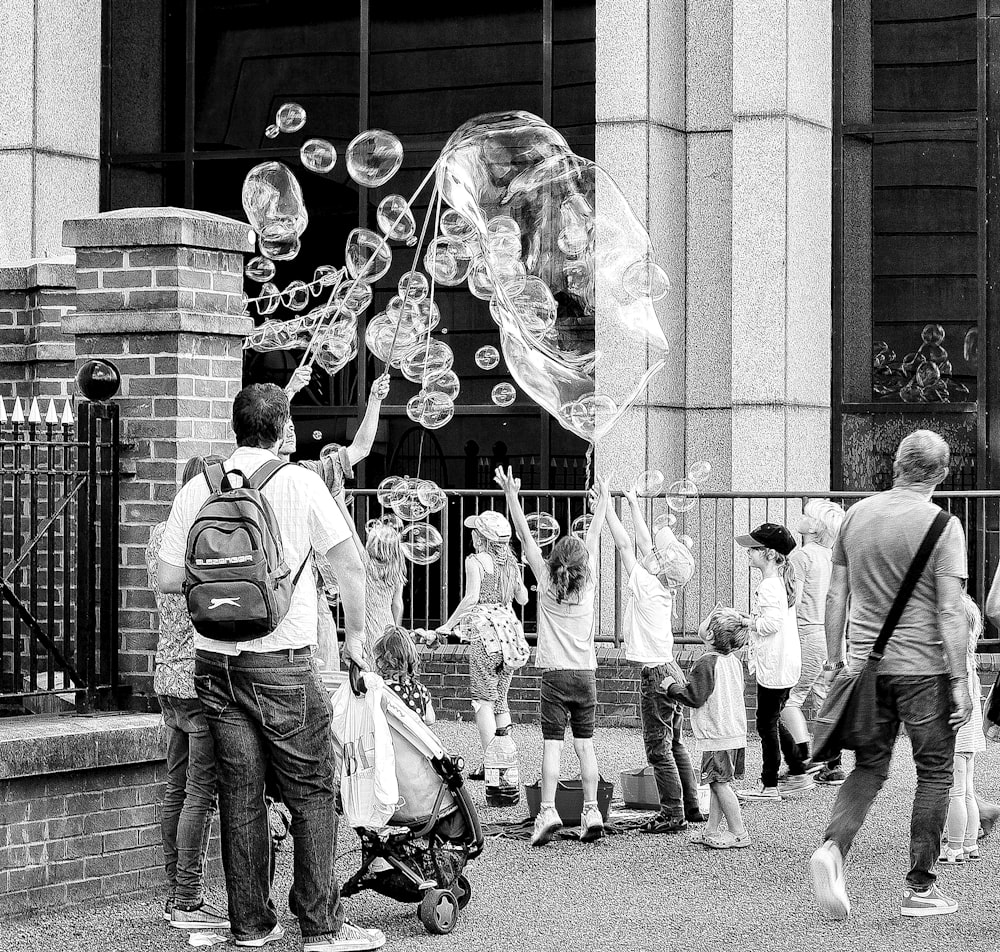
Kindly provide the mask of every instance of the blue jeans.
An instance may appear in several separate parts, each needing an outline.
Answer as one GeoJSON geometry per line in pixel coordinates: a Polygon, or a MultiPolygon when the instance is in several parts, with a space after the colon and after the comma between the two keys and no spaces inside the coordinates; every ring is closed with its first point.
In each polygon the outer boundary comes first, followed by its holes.
{"type": "Polygon", "coordinates": [[[202,902],[204,863],[215,809],[216,791],[216,772],[213,740],[199,700],[158,695],[167,731],[166,784],[161,809],[161,834],[169,897],[182,909],[196,908],[202,902]]]}
{"type": "Polygon", "coordinates": [[[652,766],[660,802],[660,813],[672,820],[683,820],[686,815],[700,812],[697,790],[697,782],[688,752],[682,740],[683,711],[680,705],[659,685],[667,673],[666,665],[655,667],[642,667],[640,679],[640,709],[647,762],[652,766]]]}
{"type": "Polygon", "coordinates": [[[825,838],[834,841],[845,857],[871,806],[887,777],[893,748],[902,722],[911,741],[917,776],[917,783],[911,815],[910,844],[910,869],[906,877],[907,886],[925,889],[937,880],[932,868],[938,860],[953,778],[955,735],[948,722],[953,709],[949,681],[946,675],[907,676],[901,675],[879,675],[877,679],[878,708],[876,718],[876,740],[868,747],[856,752],[856,766],[838,792],[825,838]]]}
{"type": "Polygon", "coordinates": [[[217,747],[222,847],[233,936],[238,939],[258,939],[268,934],[279,920],[271,896],[272,846],[265,800],[265,779],[270,767],[292,817],[291,834],[294,844],[294,874],[290,906],[299,919],[303,939],[310,942],[331,941],[340,930],[344,918],[334,866],[337,828],[334,761],[329,703],[308,648],[294,651],[246,652],[234,657],[200,650],[196,653],[195,682],[217,747]]]}

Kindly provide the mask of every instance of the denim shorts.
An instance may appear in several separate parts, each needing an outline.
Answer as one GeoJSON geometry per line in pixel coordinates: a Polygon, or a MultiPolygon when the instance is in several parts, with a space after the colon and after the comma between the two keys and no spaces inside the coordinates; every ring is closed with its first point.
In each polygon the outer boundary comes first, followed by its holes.
{"type": "Polygon", "coordinates": [[[594,736],[597,703],[596,672],[591,669],[578,670],[547,670],[542,673],[540,709],[543,740],[564,740],[567,719],[570,723],[574,739],[590,739],[594,736]]]}

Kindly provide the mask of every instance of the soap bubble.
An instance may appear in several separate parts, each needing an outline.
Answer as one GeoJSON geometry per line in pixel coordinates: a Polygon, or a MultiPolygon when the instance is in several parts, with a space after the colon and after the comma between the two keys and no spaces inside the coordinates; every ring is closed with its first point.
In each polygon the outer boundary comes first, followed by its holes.
{"type": "Polygon", "coordinates": [[[323,333],[316,342],[313,351],[316,363],[321,369],[331,376],[337,373],[357,356],[357,345],[356,338],[346,339],[332,333],[323,333]]]}
{"type": "Polygon", "coordinates": [[[695,562],[690,550],[670,534],[671,538],[664,544],[657,545],[641,562],[642,566],[659,580],[664,586],[672,591],[678,590],[688,583],[694,574],[695,562]]]}
{"type": "Polygon", "coordinates": [[[424,566],[432,564],[440,559],[443,545],[442,537],[437,529],[427,524],[416,524],[408,527],[402,532],[400,542],[403,553],[408,560],[416,565],[424,566]]]}
{"type": "Polygon", "coordinates": [[[526,520],[530,534],[541,548],[552,544],[558,539],[561,532],[561,527],[555,517],[546,512],[537,512],[526,515],[526,520]]]}
{"type": "Polygon", "coordinates": [[[966,333],[963,344],[963,353],[964,357],[967,362],[974,363],[978,358],[978,328],[974,327],[969,329],[966,333]]]}
{"type": "Polygon", "coordinates": [[[242,203],[249,222],[261,239],[261,252],[270,258],[285,260],[295,254],[287,254],[308,225],[308,217],[299,183],[289,168],[280,162],[272,161],[256,165],[245,177],[242,190],[242,203]],[[265,243],[275,248],[280,245],[283,250],[277,254],[268,252],[265,248],[265,243]]]}
{"type": "Polygon", "coordinates": [[[382,480],[377,489],[377,498],[381,506],[386,507],[390,505],[393,493],[401,481],[400,477],[390,476],[382,480]]]}
{"type": "Polygon", "coordinates": [[[282,293],[281,298],[283,304],[291,310],[296,311],[302,311],[308,306],[310,299],[310,295],[308,287],[305,283],[300,280],[292,280],[286,287],[282,293]]]}
{"type": "Polygon", "coordinates": [[[392,258],[390,249],[385,239],[369,229],[355,228],[348,237],[345,252],[345,262],[350,275],[355,278],[370,284],[375,282],[387,272],[391,264],[392,258]]]}
{"type": "Polygon", "coordinates": [[[697,461],[690,466],[687,472],[687,478],[694,483],[699,483],[708,478],[712,470],[711,464],[707,461],[697,461]]]}
{"type": "Polygon", "coordinates": [[[272,313],[277,309],[280,299],[280,293],[277,287],[272,282],[267,282],[260,288],[260,296],[257,301],[257,308],[260,315],[267,315],[272,313]]]}
{"type": "Polygon", "coordinates": [[[285,225],[276,223],[265,227],[259,236],[259,249],[263,255],[273,260],[291,260],[296,257],[301,247],[300,241],[295,232],[285,225]]]}
{"type": "Polygon", "coordinates": [[[353,139],[348,147],[346,155],[347,168],[352,179],[360,185],[371,188],[380,186],[389,181],[402,165],[403,149],[399,139],[391,133],[381,129],[374,129],[363,132],[353,139]]]}
{"type": "Polygon", "coordinates": [[[464,124],[450,138],[441,155],[436,181],[448,206],[472,224],[485,254],[470,270],[469,288],[482,299],[498,298],[490,313],[499,321],[501,346],[514,382],[567,429],[594,443],[612,428],[665,364],[667,344],[653,307],[653,297],[665,293],[664,275],[654,267],[650,238],[609,175],[592,162],[574,155],[563,137],[538,117],[521,111],[480,116],[464,124]],[[533,276],[544,284],[556,305],[554,321],[546,328],[545,307],[542,320],[525,322],[515,300],[533,276]],[[598,339],[615,343],[598,348],[598,339]]]}
{"type": "Polygon", "coordinates": [[[456,286],[466,280],[472,263],[471,252],[467,244],[459,239],[448,236],[440,236],[429,243],[424,258],[424,266],[428,273],[432,275],[437,283],[446,286],[456,286]]]}
{"type": "Polygon", "coordinates": [[[313,138],[305,141],[300,149],[300,159],[303,165],[311,171],[318,173],[326,173],[332,170],[336,164],[337,154],[335,147],[327,140],[319,138],[313,138]]]}
{"type": "Polygon", "coordinates": [[[661,529],[666,528],[673,528],[677,522],[676,516],[671,512],[664,512],[657,516],[653,521],[652,528],[654,534],[661,529]]]}
{"type": "Polygon", "coordinates": [[[431,480],[421,480],[420,484],[417,489],[417,495],[420,502],[428,508],[431,513],[437,513],[444,509],[447,504],[447,498],[445,493],[436,483],[431,480]]]}
{"type": "Polygon", "coordinates": [[[275,275],[276,267],[272,261],[262,256],[255,256],[249,260],[246,264],[244,273],[247,279],[259,283],[264,283],[270,281],[275,275]]]}
{"type": "Polygon", "coordinates": [[[274,139],[280,134],[280,130],[276,124],[271,124],[266,127],[264,134],[269,139],[274,139]]]}
{"type": "Polygon", "coordinates": [[[314,270],[313,282],[320,284],[320,289],[324,287],[333,287],[340,279],[342,274],[341,270],[331,265],[320,265],[314,270]]]}
{"type": "Polygon", "coordinates": [[[446,425],[453,418],[455,410],[453,400],[444,393],[422,390],[407,402],[407,414],[410,420],[429,430],[436,430],[446,425]]]}
{"type": "Polygon", "coordinates": [[[379,227],[386,237],[395,240],[404,241],[408,244],[415,244],[416,223],[412,212],[403,196],[395,194],[384,197],[377,208],[376,216],[379,227]]]}
{"type": "Polygon", "coordinates": [[[425,518],[429,513],[429,508],[420,502],[418,494],[422,480],[405,477],[396,484],[391,494],[390,506],[395,514],[405,522],[414,522],[425,518]]]}
{"type": "Polygon", "coordinates": [[[652,468],[641,473],[632,482],[632,487],[639,496],[655,496],[662,487],[664,480],[664,476],[662,472],[652,468]]]}
{"type": "Polygon", "coordinates": [[[281,131],[287,133],[293,133],[300,130],[306,123],[306,111],[299,103],[289,102],[279,107],[276,116],[276,123],[281,131]]]}
{"type": "Polygon", "coordinates": [[[682,545],[690,550],[694,547],[694,541],[690,535],[685,534],[678,537],[678,542],[682,545]]]}
{"type": "Polygon", "coordinates": [[[455,237],[465,241],[471,241],[477,238],[475,228],[471,222],[459,213],[449,208],[441,216],[439,227],[441,234],[455,237]]]}
{"type": "Polygon", "coordinates": [[[499,366],[500,358],[498,350],[493,345],[487,345],[478,349],[475,355],[475,363],[480,369],[487,370],[491,370],[499,366]]]}
{"type": "Polygon", "coordinates": [[[518,293],[509,297],[497,295],[490,301],[490,310],[494,321],[502,327],[504,315],[518,324],[527,335],[542,335],[555,324],[558,314],[558,305],[545,283],[532,275],[526,279],[523,289],[518,293]]]}
{"type": "Polygon", "coordinates": [[[441,341],[432,339],[427,343],[418,343],[408,351],[401,361],[400,369],[407,380],[419,383],[432,380],[451,369],[454,361],[454,356],[450,346],[441,341]]]}
{"type": "Polygon", "coordinates": [[[316,429],[312,431],[312,438],[314,441],[318,441],[322,439],[323,435],[322,430],[316,429]]]}
{"type": "Polygon", "coordinates": [[[412,325],[401,324],[385,313],[380,313],[370,321],[366,330],[366,346],[378,359],[397,368],[405,356],[417,343],[423,340],[423,335],[412,325]]]}
{"type": "Polygon", "coordinates": [[[452,370],[449,370],[424,383],[423,390],[428,393],[441,393],[448,397],[453,401],[457,398],[460,392],[460,381],[456,373],[452,370]]]}
{"type": "Polygon", "coordinates": [[[384,512],[377,518],[369,519],[366,525],[366,533],[369,533],[373,527],[380,524],[388,526],[398,533],[402,533],[405,525],[401,519],[392,512],[384,512]]]}
{"type": "Polygon", "coordinates": [[[429,290],[429,283],[426,275],[418,271],[410,271],[403,274],[398,283],[397,287],[399,296],[417,305],[426,298],[429,290]]]}
{"type": "Polygon", "coordinates": [[[346,312],[356,316],[361,314],[370,304],[373,296],[373,292],[370,284],[360,282],[343,282],[332,295],[331,304],[336,310],[342,308],[346,312]]]}
{"type": "Polygon", "coordinates": [[[516,399],[517,395],[516,389],[509,383],[503,382],[496,385],[493,389],[491,395],[492,402],[499,407],[506,407],[512,405],[516,399]]]}
{"type": "Polygon", "coordinates": [[[684,479],[673,482],[666,491],[666,503],[673,511],[683,513],[689,511],[697,504],[699,496],[697,486],[691,479],[684,479]]]}
{"type": "Polygon", "coordinates": [[[589,513],[585,513],[572,521],[570,529],[570,534],[584,541],[593,521],[593,515],[589,513]]]}

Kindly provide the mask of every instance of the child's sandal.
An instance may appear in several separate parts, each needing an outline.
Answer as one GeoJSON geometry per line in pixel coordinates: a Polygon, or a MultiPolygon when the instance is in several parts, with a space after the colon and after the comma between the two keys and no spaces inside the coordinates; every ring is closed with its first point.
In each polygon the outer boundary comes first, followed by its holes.
{"type": "Polygon", "coordinates": [[[705,834],[702,841],[703,845],[709,848],[716,849],[728,849],[735,843],[736,837],[728,831],[705,834]]]}

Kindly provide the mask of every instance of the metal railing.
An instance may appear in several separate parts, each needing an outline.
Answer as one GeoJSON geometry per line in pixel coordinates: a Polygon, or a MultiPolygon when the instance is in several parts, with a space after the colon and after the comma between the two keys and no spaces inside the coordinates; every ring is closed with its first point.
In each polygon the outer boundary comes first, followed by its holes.
{"type": "Polygon", "coordinates": [[[80,403],[75,421],[68,401],[59,415],[52,400],[43,419],[36,399],[27,410],[15,399],[10,415],[0,401],[0,648],[0,713],[17,713],[34,709],[28,699],[58,694],[83,711],[101,705],[118,685],[118,570],[119,562],[118,407],[112,404],[80,403]]]}
{"type": "MultiPolygon", "coordinates": [[[[696,564],[695,575],[675,600],[674,636],[679,643],[695,643],[698,623],[718,601],[745,610],[749,608],[754,581],[745,552],[733,540],[764,521],[779,522],[794,531],[809,498],[827,498],[847,506],[871,493],[858,492],[803,493],[799,492],[745,493],[704,493],[684,501],[688,511],[674,513],[676,535],[689,537],[696,564]]],[[[466,516],[490,508],[506,513],[506,503],[501,491],[447,490],[447,508],[427,520],[441,532],[443,543],[441,559],[429,566],[408,566],[408,583],[404,598],[404,625],[434,627],[443,621],[460,601],[464,579],[464,559],[471,551],[471,537],[463,524],[466,516]]],[[[1000,551],[1000,491],[939,493],[933,499],[961,521],[968,536],[969,592],[981,605],[988,591],[1000,551]]],[[[601,574],[597,597],[598,641],[619,644],[621,619],[627,598],[627,581],[607,530],[602,537],[600,558],[601,574]]],[[[587,494],[582,491],[521,491],[522,505],[527,513],[545,511],[556,517],[565,533],[574,519],[587,511],[587,494]]],[[[354,490],[354,513],[362,536],[365,523],[382,512],[374,490],[354,490]]],[[[648,525],[669,509],[664,496],[642,499],[648,525]]],[[[535,633],[535,609],[533,597],[520,612],[530,641],[535,633]]],[[[612,505],[628,529],[631,523],[628,503],[616,493],[612,505]]],[[[994,630],[985,637],[986,646],[1000,646],[994,630]]],[[[529,569],[526,584],[533,585],[529,569]]]]}

